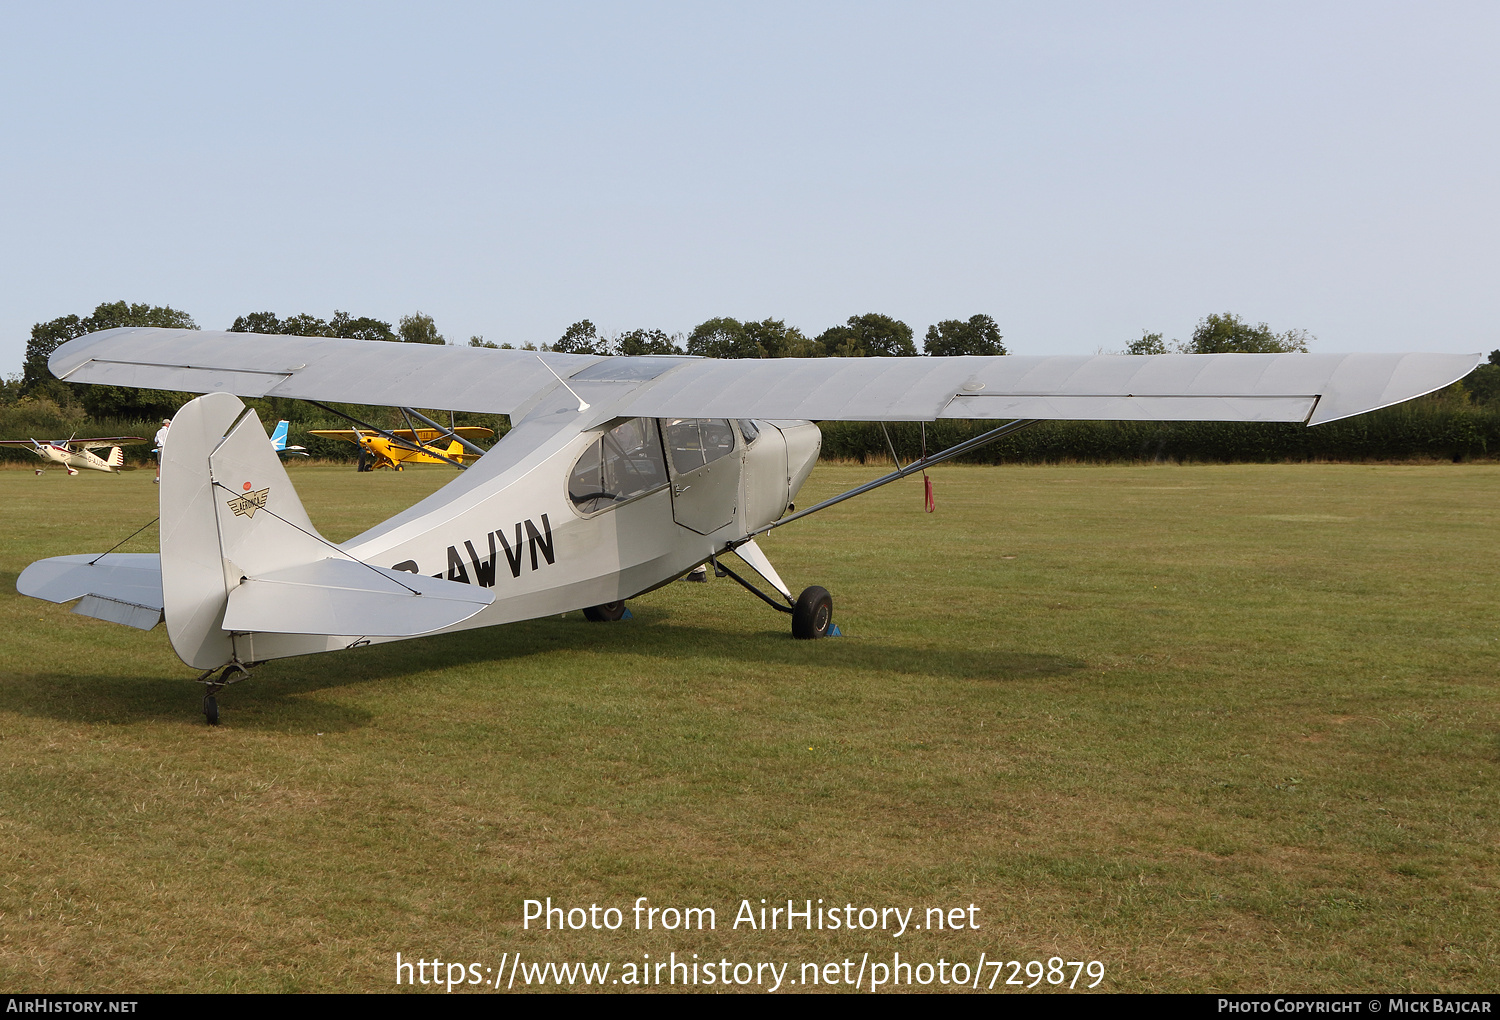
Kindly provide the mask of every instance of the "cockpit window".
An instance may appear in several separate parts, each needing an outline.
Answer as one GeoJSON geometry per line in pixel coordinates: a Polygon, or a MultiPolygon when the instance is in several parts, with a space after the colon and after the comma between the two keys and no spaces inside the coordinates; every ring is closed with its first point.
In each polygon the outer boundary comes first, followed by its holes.
{"type": "Polygon", "coordinates": [[[587,449],[575,464],[569,478],[569,497],[580,512],[591,513],[605,509],[665,485],[668,479],[656,419],[637,419],[628,421],[605,433],[587,449]]]}
{"type": "Polygon", "coordinates": [[[667,446],[671,453],[673,468],[679,475],[701,467],[733,452],[735,443],[733,427],[727,419],[669,419],[666,424],[667,446]]]}

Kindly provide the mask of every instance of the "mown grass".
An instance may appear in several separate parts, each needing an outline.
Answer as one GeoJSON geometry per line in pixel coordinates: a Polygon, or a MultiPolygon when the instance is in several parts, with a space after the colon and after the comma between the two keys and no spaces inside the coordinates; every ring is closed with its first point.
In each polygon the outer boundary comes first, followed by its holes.
{"type": "MultiPolygon", "coordinates": [[[[14,576],[33,558],[105,548],[155,514],[151,475],[0,475],[0,984],[19,990],[389,990],[396,955],[494,963],[508,950],[539,959],[640,960],[642,953],[803,962],[902,952],[903,959],[1102,959],[1108,990],[1495,990],[1500,712],[1496,699],[1497,466],[1232,466],[944,468],[936,475],[937,514],[922,514],[919,481],[897,484],[776,533],[763,544],[790,584],[829,587],[844,638],[808,644],[729,581],[673,585],[633,602],[634,620],[606,626],[568,617],[271,664],[223,697],[224,726],[203,727],[195,688],[159,630],[143,634],[15,595],[14,576]],[[742,897],[878,906],[980,906],[979,932],[752,932],[728,928],[742,897]],[[717,907],[714,933],[521,931],[522,899],[627,907],[641,894],[660,905],[717,907]]],[[[318,526],[342,540],[449,480],[445,468],[361,475],[347,469],[296,467],[293,476],[318,526]]],[[[800,503],[868,478],[871,468],[820,466],[800,503]]]]}

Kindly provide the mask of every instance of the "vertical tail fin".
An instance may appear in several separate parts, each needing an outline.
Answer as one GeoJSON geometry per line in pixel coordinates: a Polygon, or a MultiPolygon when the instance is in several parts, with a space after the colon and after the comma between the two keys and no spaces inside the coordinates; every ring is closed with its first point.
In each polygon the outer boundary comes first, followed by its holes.
{"type": "Polygon", "coordinates": [[[110,450],[106,462],[107,467],[117,468],[123,465],[124,459],[122,448],[118,446],[110,447],[110,450]]]}
{"type": "Polygon", "coordinates": [[[317,535],[255,413],[234,396],[218,392],[192,400],[177,413],[161,454],[160,539],[165,622],[173,647],[184,663],[206,669],[235,659],[234,637],[221,628],[229,592],[239,585],[243,577],[318,560],[329,555],[326,543],[317,535]]]}
{"type": "Polygon", "coordinates": [[[288,441],[289,423],[287,420],[280,420],[278,423],[271,437],[271,441],[274,449],[278,452],[286,450],[288,441]]]}

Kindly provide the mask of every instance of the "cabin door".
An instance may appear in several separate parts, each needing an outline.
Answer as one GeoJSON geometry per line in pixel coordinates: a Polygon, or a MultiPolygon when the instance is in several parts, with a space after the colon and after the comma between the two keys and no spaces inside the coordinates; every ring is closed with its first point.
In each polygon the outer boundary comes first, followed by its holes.
{"type": "Polygon", "coordinates": [[[723,419],[663,419],[661,423],[671,474],[674,519],[679,524],[701,535],[708,535],[734,522],[738,509],[741,458],[736,451],[735,431],[730,421],[723,419]]]}

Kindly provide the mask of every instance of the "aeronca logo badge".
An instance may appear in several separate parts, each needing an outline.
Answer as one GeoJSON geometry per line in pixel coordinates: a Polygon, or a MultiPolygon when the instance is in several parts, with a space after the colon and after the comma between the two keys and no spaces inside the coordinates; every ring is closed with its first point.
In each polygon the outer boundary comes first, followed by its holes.
{"type": "Polygon", "coordinates": [[[253,519],[257,510],[264,509],[268,500],[269,487],[254,491],[250,491],[252,483],[246,482],[243,486],[245,494],[226,501],[226,504],[236,516],[242,516],[253,519]]]}

